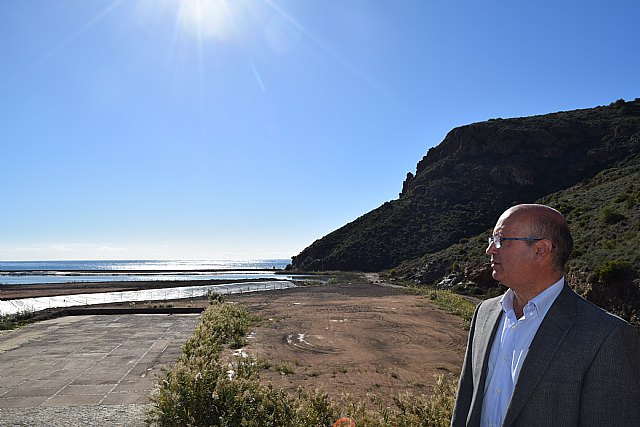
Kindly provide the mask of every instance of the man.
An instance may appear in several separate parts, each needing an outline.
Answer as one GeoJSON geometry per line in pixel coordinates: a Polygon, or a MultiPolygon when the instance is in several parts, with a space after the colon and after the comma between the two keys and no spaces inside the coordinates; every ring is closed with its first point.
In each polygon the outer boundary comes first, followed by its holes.
{"type": "Polygon", "coordinates": [[[572,249],[573,241],[566,221],[558,211],[544,205],[517,205],[504,212],[496,224],[486,252],[491,258],[493,277],[509,288],[503,296],[487,300],[479,305],[473,317],[451,425],[455,427],[462,426],[640,426],[640,337],[629,324],[579,297],[564,282],[563,271],[572,249]]]}

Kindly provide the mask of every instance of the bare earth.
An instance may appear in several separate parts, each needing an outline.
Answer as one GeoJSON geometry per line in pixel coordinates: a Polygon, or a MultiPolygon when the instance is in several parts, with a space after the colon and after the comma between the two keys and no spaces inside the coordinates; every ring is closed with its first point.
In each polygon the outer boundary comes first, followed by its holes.
{"type": "MultiPolygon", "coordinates": [[[[318,286],[310,286],[274,291],[229,295],[226,301],[244,304],[264,320],[249,337],[245,352],[269,363],[270,368],[259,373],[262,381],[294,393],[300,386],[307,390],[319,389],[337,398],[346,393],[357,400],[368,401],[367,394],[374,394],[389,402],[397,394],[407,391],[417,394],[431,394],[437,374],[454,377],[459,374],[468,333],[463,328],[460,318],[445,313],[431,304],[426,298],[408,293],[401,289],[377,284],[355,283],[342,283],[318,286]]],[[[53,289],[30,285],[9,289],[4,287],[2,298],[7,298],[10,291],[16,297],[52,295],[53,289]]],[[[111,283],[88,285],[94,292],[117,291],[123,288],[140,287],[141,283],[111,283]]],[[[173,305],[206,306],[208,302],[201,300],[173,301],[173,305]]],[[[70,286],[69,293],[87,292],[87,283],[70,286]]],[[[57,284],[55,290],[59,294],[62,288],[57,284]]]]}
{"type": "Polygon", "coordinates": [[[463,329],[459,318],[445,313],[430,304],[426,298],[405,293],[402,289],[370,284],[342,284],[299,288],[280,291],[229,296],[227,300],[244,304],[265,320],[250,337],[246,352],[272,364],[270,369],[259,374],[262,380],[294,393],[299,386],[308,390],[319,389],[337,398],[346,393],[359,400],[366,400],[369,392],[389,401],[398,394],[407,391],[417,394],[431,394],[437,373],[455,377],[459,374],[468,333],[463,329]]]}

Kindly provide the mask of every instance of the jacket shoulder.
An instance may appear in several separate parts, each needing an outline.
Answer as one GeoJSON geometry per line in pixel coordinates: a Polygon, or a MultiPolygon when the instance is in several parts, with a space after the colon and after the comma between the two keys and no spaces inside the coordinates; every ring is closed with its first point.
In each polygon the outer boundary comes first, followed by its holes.
{"type": "Polygon", "coordinates": [[[576,303],[576,314],[585,320],[595,323],[597,323],[609,328],[631,328],[631,325],[626,321],[618,316],[607,311],[573,292],[571,292],[575,295],[576,303]]]}
{"type": "MultiPolygon", "coordinates": [[[[568,289],[567,292],[563,292],[565,301],[571,301],[575,311],[575,326],[578,330],[582,330],[594,337],[600,335],[606,336],[616,330],[625,334],[637,335],[636,329],[623,319],[609,312],[578,295],[572,290],[568,289]]],[[[567,307],[566,303],[561,306],[567,307]]]]}
{"type": "Polygon", "coordinates": [[[477,316],[485,315],[497,309],[501,309],[500,301],[503,296],[498,296],[483,301],[479,304],[476,310],[477,312],[477,316]]]}

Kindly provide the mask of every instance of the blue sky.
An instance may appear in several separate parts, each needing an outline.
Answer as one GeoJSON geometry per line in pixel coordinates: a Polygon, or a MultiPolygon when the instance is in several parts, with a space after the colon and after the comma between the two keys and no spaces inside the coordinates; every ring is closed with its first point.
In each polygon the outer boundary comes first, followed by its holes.
{"type": "Polygon", "coordinates": [[[619,99],[640,98],[639,0],[581,1],[325,0],[0,0],[0,193],[0,260],[289,258],[316,240],[397,196],[407,172],[454,127],[498,117],[508,118],[605,105],[619,99]]]}

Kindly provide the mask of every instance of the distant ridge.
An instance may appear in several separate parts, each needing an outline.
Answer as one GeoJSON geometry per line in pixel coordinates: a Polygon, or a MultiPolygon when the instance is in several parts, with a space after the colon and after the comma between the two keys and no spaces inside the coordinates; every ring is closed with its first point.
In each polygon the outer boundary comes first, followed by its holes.
{"type": "Polygon", "coordinates": [[[408,275],[410,261],[414,259],[413,276],[416,280],[432,279],[451,268],[444,263],[431,274],[420,263],[421,258],[448,248],[462,239],[470,239],[492,227],[501,211],[516,203],[533,202],[592,178],[604,170],[638,163],[640,155],[640,99],[628,102],[619,100],[607,106],[512,119],[495,119],[452,129],[438,146],[433,148],[418,162],[415,174],[408,173],[398,199],[388,202],[313,243],[292,259],[291,268],[302,270],[330,270],[379,271],[403,265],[402,271],[408,275]],[[420,269],[425,273],[421,279],[416,271],[420,269]]]}

